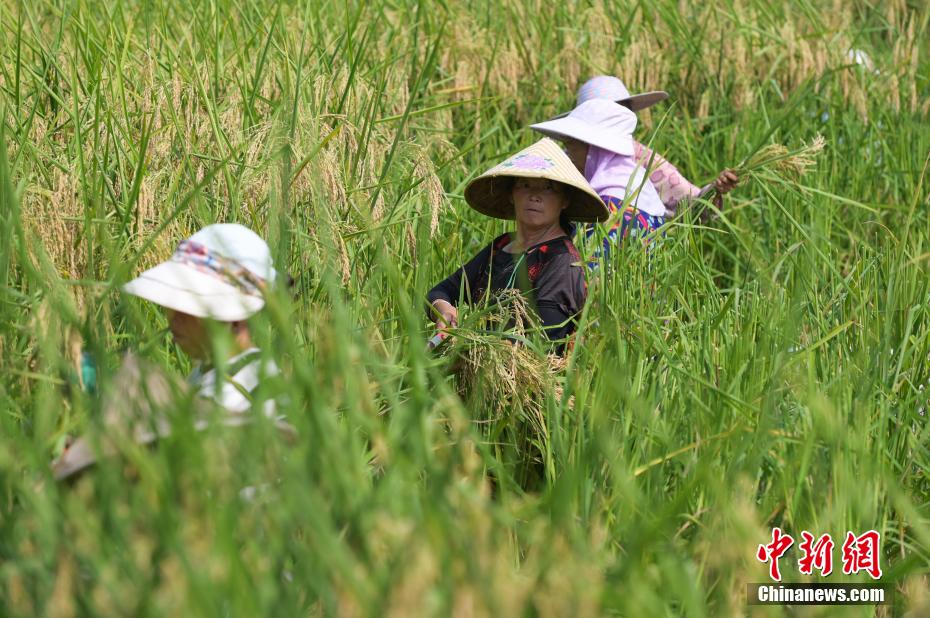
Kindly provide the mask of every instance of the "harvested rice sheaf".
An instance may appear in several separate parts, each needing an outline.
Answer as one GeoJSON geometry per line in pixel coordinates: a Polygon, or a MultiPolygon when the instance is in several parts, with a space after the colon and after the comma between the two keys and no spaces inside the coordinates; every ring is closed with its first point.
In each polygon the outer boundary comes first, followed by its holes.
{"type": "Polygon", "coordinates": [[[456,343],[444,350],[444,355],[453,359],[452,370],[459,395],[466,401],[488,442],[508,453],[504,459],[516,467],[515,476],[523,482],[541,462],[549,441],[546,405],[547,398],[560,402],[563,392],[560,378],[567,363],[563,357],[542,353],[523,342],[539,336],[540,326],[536,317],[521,294],[512,290],[501,295],[487,311],[479,313],[480,325],[456,330],[456,343]]]}

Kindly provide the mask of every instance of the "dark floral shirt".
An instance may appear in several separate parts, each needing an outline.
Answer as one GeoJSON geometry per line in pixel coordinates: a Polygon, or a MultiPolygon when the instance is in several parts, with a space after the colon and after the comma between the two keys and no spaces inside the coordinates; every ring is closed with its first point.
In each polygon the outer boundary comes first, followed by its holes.
{"type": "Polygon", "coordinates": [[[440,298],[457,307],[460,299],[468,305],[488,294],[492,299],[506,289],[517,289],[523,292],[536,310],[549,339],[562,339],[575,331],[574,318],[581,312],[586,298],[586,288],[581,257],[569,236],[561,236],[532,246],[524,253],[508,253],[503,250],[512,241],[512,233],[505,233],[497,238],[468,262],[430,290],[428,300],[431,304],[440,298]]]}

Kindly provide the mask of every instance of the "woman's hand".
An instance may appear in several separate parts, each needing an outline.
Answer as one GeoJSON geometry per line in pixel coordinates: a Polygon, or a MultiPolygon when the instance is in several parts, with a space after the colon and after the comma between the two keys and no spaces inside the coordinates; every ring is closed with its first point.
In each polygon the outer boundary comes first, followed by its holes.
{"type": "Polygon", "coordinates": [[[433,302],[433,306],[439,315],[435,322],[436,328],[440,330],[450,327],[457,327],[457,309],[447,301],[439,299],[433,302]]]}
{"type": "Polygon", "coordinates": [[[715,190],[711,201],[719,211],[723,209],[723,196],[734,188],[739,182],[739,178],[735,171],[731,169],[724,169],[715,180],[712,185],[715,190]]]}
{"type": "Polygon", "coordinates": [[[731,169],[724,169],[714,182],[714,186],[718,194],[722,195],[727,193],[733,189],[739,182],[739,178],[735,171],[731,169]]]}

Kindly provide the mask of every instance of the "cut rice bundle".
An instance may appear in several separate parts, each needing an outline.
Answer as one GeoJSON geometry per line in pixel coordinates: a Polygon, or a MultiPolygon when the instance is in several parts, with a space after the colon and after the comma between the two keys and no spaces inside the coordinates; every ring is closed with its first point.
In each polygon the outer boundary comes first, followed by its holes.
{"type": "Polygon", "coordinates": [[[543,354],[527,344],[540,327],[525,298],[516,291],[508,291],[486,310],[465,320],[480,324],[481,328],[456,328],[456,343],[444,350],[443,355],[452,358],[452,371],[458,393],[469,406],[485,440],[492,446],[504,464],[510,468],[514,479],[525,487],[540,479],[549,441],[546,400],[561,401],[563,390],[559,378],[566,365],[565,359],[552,354],[543,354]]]}
{"type": "Polygon", "coordinates": [[[772,144],[762,147],[735,169],[740,177],[758,177],[764,172],[771,173],[783,180],[790,182],[795,182],[807,173],[816,163],[817,156],[825,148],[825,139],[819,134],[808,144],[803,144],[799,149],[791,150],[781,144],[772,144]]]}

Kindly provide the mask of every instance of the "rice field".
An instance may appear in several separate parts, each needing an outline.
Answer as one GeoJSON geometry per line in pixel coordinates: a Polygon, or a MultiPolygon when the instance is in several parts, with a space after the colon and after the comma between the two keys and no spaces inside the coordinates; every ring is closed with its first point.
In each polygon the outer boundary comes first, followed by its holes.
{"type": "MultiPolygon", "coordinates": [[[[891,607],[809,607],[799,615],[930,615],[930,177],[930,10],[921,0],[792,0],[523,2],[376,0],[370,2],[1,0],[0,13],[0,615],[664,616],[795,615],[788,608],[747,606],[746,584],[767,581],[768,567],[755,558],[776,525],[792,535],[880,531],[883,580],[896,590],[891,607]],[[630,242],[589,275],[588,302],[570,355],[554,365],[533,341],[516,349],[481,331],[482,309],[463,316],[461,333],[448,351],[426,352],[432,329],[424,312],[426,291],[508,226],[468,209],[461,194],[469,179],[538,138],[526,127],[572,107],[577,84],[600,73],[619,75],[635,90],[667,89],[670,100],[640,114],[638,135],[699,185],[725,167],[742,167],[745,177],[716,218],[685,211],[647,251],[630,242]],[[171,341],[163,311],[119,292],[120,284],[170,255],[177,242],[208,223],[242,222],[268,239],[279,267],[295,277],[293,289],[275,294],[252,325],[263,353],[283,368],[281,407],[300,437],[288,445],[263,426],[203,432],[178,431],[153,449],[131,445],[70,485],[53,482],[48,464],[71,436],[99,427],[102,401],[121,400],[113,379],[128,349],[177,377],[190,372],[190,362],[171,341]],[[811,143],[821,135],[825,146],[795,174],[758,161],[811,143]],[[83,355],[97,362],[96,393],[84,388],[83,355]]],[[[798,574],[796,546],[781,560],[786,582],[870,582],[865,574],[820,578],[798,574]]]]}

